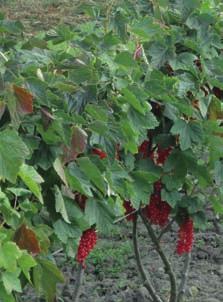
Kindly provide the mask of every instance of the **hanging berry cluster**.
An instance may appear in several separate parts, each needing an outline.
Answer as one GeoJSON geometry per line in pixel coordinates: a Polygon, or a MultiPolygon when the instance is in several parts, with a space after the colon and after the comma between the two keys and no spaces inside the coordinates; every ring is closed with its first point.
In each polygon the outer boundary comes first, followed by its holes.
{"type": "Polygon", "coordinates": [[[146,216],[150,221],[152,224],[161,226],[162,227],[166,225],[168,221],[171,208],[169,204],[161,199],[161,193],[162,185],[161,181],[158,181],[154,183],[154,191],[150,198],[150,202],[148,206],[144,209],[144,212],[146,216]]]}
{"type": "Polygon", "coordinates": [[[151,142],[149,140],[145,140],[138,148],[138,153],[141,154],[142,158],[144,159],[150,157],[151,153],[150,148],[151,150],[151,142]]]}
{"type": "Polygon", "coordinates": [[[164,148],[164,149],[159,146],[155,147],[157,148],[152,149],[152,144],[150,140],[144,140],[142,144],[140,145],[138,149],[138,153],[140,154],[143,159],[150,158],[156,165],[161,166],[164,164],[171,152],[173,148],[173,147],[164,148]]]}
{"type": "Polygon", "coordinates": [[[82,264],[83,268],[85,268],[86,267],[85,262],[86,257],[87,257],[96,244],[97,240],[97,236],[96,232],[94,228],[87,229],[89,230],[84,231],[81,237],[78,248],[77,255],[76,257],[78,262],[82,264]]]}
{"type": "Polygon", "coordinates": [[[193,222],[192,218],[186,218],[180,225],[180,227],[178,233],[178,239],[176,251],[178,255],[182,255],[182,254],[191,252],[193,244],[194,238],[194,233],[193,222]]]}
{"type": "Polygon", "coordinates": [[[123,205],[125,209],[125,215],[127,220],[130,221],[134,221],[136,217],[136,214],[132,212],[135,212],[135,209],[132,207],[131,202],[126,200],[127,201],[124,201],[123,205]]]}
{"type": "MultiPolygon", "coordinates": [[[[169,216],[171,209],[170,205],[166,202],[161,199],[161,196],[162,184],[160,180],[154,183],[154,189],[153,193],[150,198],[150,203],[144,209],[144,213],[151,223],[162,227],[165,226],[168,221],[169,216]]],[[[159,146],[153,150],[151,150],[152,146],[151,142],[149,140],[145,140],[140,146],[138,150],[142,157],[144,159],[149,157],[154,163],[155,164],[159,166],[162,166],[165,162],[172,150],[172,146],[165,149],[163,149],[159,146]]]]}
{"type": "MultiPolygon", "coordinates": [[[[154,183],[154,191],[150,198],[150,203],[144,209],[144,213],[151,223],[162,227],[165,226],[168,221],[171,208],[169,204],[161,199],[162,184],[160,180],[154,183]]],[[[163,150],[159,145],[155,150],[151,151],[152,145],[151,140],[146,140],[139,146],[138,151],[139,155],[144,159],[149,158],[157,165],[163,165],[172,150],[172,146],[163,150]]],[[[131,213],[135,210],[132,206],[130,201],[124,201],[123,205],[125,209],[125,215],[127,215],[126,219],[129,221],[133,221],[137,215],[131,213]]]]}
{"type": "Polygon", "coordinates": [[[167,159],[171,152],[172,151],[172,147],[170,147],[163,149],[158,146],[157,150],[154,156],[153,157],[155,164],[159,165],[163,165],[167,159]]]}

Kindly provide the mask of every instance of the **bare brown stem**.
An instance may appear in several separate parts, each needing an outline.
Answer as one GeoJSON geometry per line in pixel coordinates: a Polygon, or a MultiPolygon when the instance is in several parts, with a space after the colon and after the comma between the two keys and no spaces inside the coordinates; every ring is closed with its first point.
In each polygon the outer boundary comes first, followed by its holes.
{"type": "Polygon", "coordinates": [[[170,295],[169,302],[176,302],[177,295],[176,280],[175,275],[172,269],[171,265],[161,247],[157,237],[156,236],[153,229],[150,224],[144,216],[142,212],[140,212],[140,215],[144,224],[153,243],[156,249],[156,250],[160,257],[164,265],[166,273],[168,274],[170,280],[170,284],[171,288],[170,291],[170,295]]]}
{"type": "Polygon", "coordinates": [[[123,216],[119,218],[114,221],[113,220],[113,224],[119,223],[120,222],[127,218],[129,216],[136,213],[137,211],[138,213],[138,209],[136,209],[132,211],[124,216],[123,216]]]}
{"type": "Polygon", "coordinates": [[[155,290],[153,286],[149,280],[147,275],[144,269],[143,265],[141,261],[140,253],[138,247],[137,228],[137,221],[138,215],[135,220],[133,222],[133,243],[136,260],[137,266],[140,274],[143,281],[144,286],[145,286],[154,302],[163,302],[161,298],[157,295],[155,290]]]}
{"type": "Polygon", "coordinates": [[[160,241],[163,235],[169,231],[172,225],[175,220],[174,218],[165,226],[166,227],[162,229],[158,237],[157,238],[160,243],[160,241]]]}
{"type": "Polygon", "coordinates": [[[185,255],[185,260],[183,269],[182,273],[181,282],[179,286],[177,298],[177,302],[183,302],[184,294],[185,296],[186,287],[189,271],[191,257],[191,253],[189,253],[185,255]]]}
{"type": "Polygon", "coordinates": [[[84,270],[82,266],[82,264],[79,264],[78,266],[76,278],[75,282],[75,286],[73,296],[73,300],[71,301],[75,302],[79,302],[80,291],[83,278],[84,270]]]}

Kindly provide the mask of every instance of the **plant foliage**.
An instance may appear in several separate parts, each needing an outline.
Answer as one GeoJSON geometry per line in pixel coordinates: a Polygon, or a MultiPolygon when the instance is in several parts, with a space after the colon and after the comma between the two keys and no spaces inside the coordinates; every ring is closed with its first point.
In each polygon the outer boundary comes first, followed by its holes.
{"type": "Polygon", "coordinates": [[[130,200],[135,210],[148,205],[153,189],[153,183],[161,178],[163,185],[161,196],[172,208],[171,215],[179,222],[181,211],[186,211],[194,221],[196,228],[203,228],[205,224],[206,210],[210,205],[217,214],[223,213],[222,196],[223,169],[222,164],[223,150],[222,109],[223,89],[222,78],[223,56],[221,2],[212,0],[201,1],[197,0],[158,0],[152,5],[145,1],[118,1],[118,4],[105,7],[98,4],[84,6],[79,9],[89,17],[88,21],[75,27],[62,25],[48,32],[42,32],[32,37],[25,37],[22,23],[1,18],[0,23],[0,215],[1,222],[0,237],[0,299],[6,302],[16,301],[16,293],[21,293],[27,283],[35,287],[39,294],[44,294],[48,302],[54,301],[56,284],[64,279],[55,264],[47,259],[56,243],[63,247],[68,256],[74,259],[81,234],[93,226],[98,230],[108,230],[115,219],[124,215],[123,200],[130,200]],[[151,150],[164,149],[170,147],[172,151],[164,164],[155,165],[150,156],[145,157],[137,150],[145,140],[149,140],[151,150]],[[93,151],[97,148],[106,155],[101,157],[93,151]]]}

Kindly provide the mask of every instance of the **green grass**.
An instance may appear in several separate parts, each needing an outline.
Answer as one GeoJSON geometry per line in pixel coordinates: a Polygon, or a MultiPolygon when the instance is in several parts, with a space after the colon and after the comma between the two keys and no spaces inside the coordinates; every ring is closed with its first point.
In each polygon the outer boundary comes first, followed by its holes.
{"type": "Polygon", "coordinates": [[[113,277],[117,277],[125,268],[128,257],[128,256],[132,254],[132,246],[130,241],[129,240],[121,242],[114,242],[106,240],[101,240],[99,243],[89,256],[87,262],[93,264],[95,268],[94,274],[98,274],[103,272],[105,275],[109,275],[113,277]]]}

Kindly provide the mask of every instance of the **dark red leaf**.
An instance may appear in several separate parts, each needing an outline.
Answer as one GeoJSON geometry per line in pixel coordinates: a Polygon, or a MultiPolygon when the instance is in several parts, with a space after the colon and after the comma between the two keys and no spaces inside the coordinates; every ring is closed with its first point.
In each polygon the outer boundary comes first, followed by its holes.
{"type": "Polygon", "coordinates": [[[84,152],[87,144],[87,133],[82,129],[78,127],[73,127],[73,131],[71,140],[71,144],[70,147],[65,147],[64,150],[64,162],[67,163],[73,160],[75,160],[78,155],[84,152]]]}
{"type": "Polygon", "coordinates": [[[40,247],[39,242],[34,231],[29,228],[24,224],[22,224],[17,230],[15,233],[14,238],[14,240],[19,247],[20,249],[24,249],[31,253],[33,256],[37,255],[41,252],[41,248],[40,247]]]}
{"type": "Polygon", "coordinates": [[[41,107],[41,114],[43,125],[45,131],[47,130],[51,123],[54,119],[53,115],[52,115],[47,107],[41,107]]]}
{"type": "Polygon", "coordinates": [[[18,110],[23,114],[29,114],[33,112],[33,96],[30,92],[23,88],[15,85],[13,85],[13,89],[18,101],[18,110]]]}

